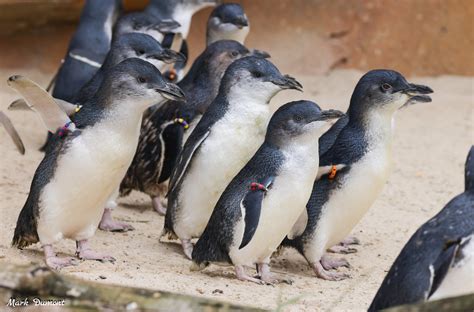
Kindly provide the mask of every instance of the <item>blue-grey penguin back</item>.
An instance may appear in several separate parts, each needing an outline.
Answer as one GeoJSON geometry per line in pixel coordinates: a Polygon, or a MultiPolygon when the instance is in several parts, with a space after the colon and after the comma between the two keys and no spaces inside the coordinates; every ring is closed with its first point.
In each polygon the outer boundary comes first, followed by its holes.
{"type": "Polygon", "coordinates": [[[74,97],[77,93],[93,76],[104,60],[110,48],[112,27],[122,8],[121,1],[117,0],[94,1],[88,0],[85,5],[82,12],[78,28],[72,38],[66,55],[63,63],[60,68],[56,77],[53,93],[53,97],[61,99],[73,103],[74,97]]]}

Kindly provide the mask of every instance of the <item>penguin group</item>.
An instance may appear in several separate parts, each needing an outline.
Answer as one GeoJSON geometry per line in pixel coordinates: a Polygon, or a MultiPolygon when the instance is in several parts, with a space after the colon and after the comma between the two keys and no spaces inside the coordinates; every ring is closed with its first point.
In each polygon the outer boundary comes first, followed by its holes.
{"type": "MultiPolygon", "coordinates": [[[[237,279],[261,284],[272,284],[280,282],[270,272],[270,259],[279,248],[293,248],[303,255],[318,278],[335,281],[350,277],[337,268],[351,266],[346,260],[328,256],[329,250],[341,253],[351,252],[349,245],[359,241],[349,235],[377,198],[390,175],[396,145],[393,141],[395,113],[400,109],[416,103],[430,102],[431,87],[408,82],[397,70],[373,69],[361,77],[354,89],[346,113],[329,108],[323,109],[311,99],[285,103],[272,114],[270,103],[274,96],[287,90],[303,91],[303,86],[296,78],[282,73],[269,59],[270,53],[244,46],[250,23],[241,5],[234,3],[219,4],[214,0],[151,0],[142,12],[123,13],[121,0],[87,0],[63,62],[48,88],[43,88],[26,77],[16,75],[8,78],[8,84],[22,96],[9,109],[34,111],[41,117],[48,135],[43,158],[34,175],[26,202],[21,209],[11,244],[19,249],[40,242],[47,266],[56,269],[78,264],[78,260],[116,261],[113,256],[94,251],[89,244],[97,229],[108,231],[133,231],[132,225],[114,220],[112,215],[118,199],[134,190],[147,194],[154,209],[165,218],[161,237],[178,241],[193,270],[201,270],[213,262],[233,264],[237,279]],[[204,50],[189,66],[187,37],[193,14],[206,7],[214,7],[208,19],[204,50]],[[54,245],[63,238],[76,241],[76,255],[58,258],[54,245]],[[257,267],[257,277],[247,274],[247,267],[257,267]]],[[[474,147],[466,161],[465,191],[417,230],[395,261],[369,309],[377,310],[397,305],[473,292],[474,260],[474,147]]],[[[23,143],[8,118],[0,111],[0,120],[20,151],[24,153],[23,143]]]]}

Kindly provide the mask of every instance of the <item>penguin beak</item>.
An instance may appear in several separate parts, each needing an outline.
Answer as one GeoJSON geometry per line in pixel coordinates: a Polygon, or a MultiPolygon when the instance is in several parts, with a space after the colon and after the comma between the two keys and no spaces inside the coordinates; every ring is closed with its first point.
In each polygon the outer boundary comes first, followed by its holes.
{"type": "Polygon", "coordinates": [[[271,81],[271,82],[279,86],[283,89],[294,89],[302,92],[303,91],[302,89],[303,87],[296,79],[289,75],[283,75],[285,76],[280,76],[280,77],[271,81]]]}
{"type": "Polygon", "coordinates": [[[405,104],[402,107],[419,102],[431,102],[432,100],[430,96],[426,95],[427,94],[433,93],[433,90],[429,87],[427,86],[408,83],[406,88],[405,89],[400,92],[402,92],[406,94],[410,97],[409,101],[405,104]]]}
{"type": "Polygon", "coordinates": [[[175,29],[181,26],[182,25],[178,22],[174,20],[170,19],[164,19],[166,20],[162,20],[149,26],[148,29],[151,29],[156,30],[160,32],[170,32],[175,29]]]}
{"type": "Polygon", "coordinates": [[[167,99],[171,100],[184,101],[185,99],[185,95],[183,91],[176,85],[172,83],[165,82],[164,84],[157,88],[155,88],[155,90],[167,99]]]}
{"type": "Polygon", "coordinates": [[[239,29],[241,29],[248,26],[249,25],[246,16],[242,15],[243,16],[237,16],[234,20],[233,18],[232,24],[236,25],[239,29]]]}
{"type": "Polygon", "coordinates": [[[250,52],[250,55],[262,58],[269,58],[271,57],[269,53],[268,52],[256,49],[252,49],[250,52]]]}
{"type": "Polygon", "coordinates": [[[186,58],[182,53],[174,51],[170,49],[163,49],[162,51],[154,53],[150,53],[145,57],[148,58],[156,59],[168,64],[179,62],[185,62],[186,58]]]}
{"type": "Polygon", "coordinates": [[[326,110],[322,111],[314,121],[322,121],[334,119],[338,119],[346,115],[342,112],[337,110],[329,109],[331,110],[326,110]]]}

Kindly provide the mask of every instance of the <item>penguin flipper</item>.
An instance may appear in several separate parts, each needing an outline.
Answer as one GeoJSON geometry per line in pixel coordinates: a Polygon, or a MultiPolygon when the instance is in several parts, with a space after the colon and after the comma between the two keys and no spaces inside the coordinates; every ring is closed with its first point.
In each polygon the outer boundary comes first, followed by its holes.
{"type": "Polygon", "coordinates": [[[447,242],[446,246],[436,259],[432,265],[433,271],[432,270],[433,279],[429,293],[428,298],[436,291],[441,284],[453,262],[458,251],[462,243],[464,243],[461,238],[456,240],[447,242]]]}
{"type": "Polygon", "coordinates": [[[23,155],[25,154],[25,148],[20,136],[19,135],[11,121],[8,117],[7,115],[0,111],[0,123],[2,123],[5,129],[10,136],[19,152],[23,155]]]}
{"type": "Polygon", "coordinates": [[[347,124],[349,120],[346,114],[345,116],[341,117],[330,129],[319,138],[319,153],[320,157],[326,153],[334,144],[339,134],[342,130],[347,124]]]}
{"type": "Polygon", "coordinates": [[[268,189],[273,182],[275,177],[267,177],[262,184],[266,188],[258,189],[249,189],[249,190],[241,202],[240,206],[243,214],[245,215],[244,220],[244,232],[241,244],[240,243],[239,249],[244,248],[251,240],[257,228],[259,221],[261,210],[263,200],[268,189]]]}
{"type": "Polygon", "coordinates": [[[39,113],[46,127],[50,132],[55,133],[57,129],[69,123],[72,125],[72,123],[65,111],[60,108],[54,98],[37,84],[28,78],[20,76],[11,76],[8,80],[8,85],[14,89],[22,95],[29,107],[39,113]]]}
{"type": "Polygon", "coordinates": [[[184,175],[195,153],[206,139],[209,135],[211,131],[209,129],[191,143],[188,138],[189,145],[186,143],[180,155],[180,157],[174,170],[170,178],[168,195],[172,192],[179,183],[184,175]]]}

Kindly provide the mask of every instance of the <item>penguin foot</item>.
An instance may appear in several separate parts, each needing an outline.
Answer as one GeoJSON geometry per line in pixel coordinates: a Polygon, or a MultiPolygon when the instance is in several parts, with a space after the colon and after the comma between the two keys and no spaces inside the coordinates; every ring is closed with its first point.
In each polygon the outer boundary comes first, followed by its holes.
{"type": "Polygon", "coordinates": [[[134,227],[124,222],[120,222],[113,219],[112,214],[112,209],[105,208],[103,213],[102,218],[99,224],[99,229],[104,231],[119,232],[124,232],[134,230],[134,227]]]}
{"type": "Polygon", "coordinates": [[[270,268],[268,263],[258,263],[257,266],[258,273],[260,274],[260,279],[266,283],[266,284],[271,285],[282,283],[285,283],[291,285],[293,284],[293,280],[289,279],[279,279],[277,278],[271,273],[270,268]]]}
{"type": "Polygon", "coordinates": [[[192,260],[193,244],[192,244],[190,239],[181,239],[181,243],[183,250],[184,253],[188,259],[192,260]]]}
{"type": "Polygon", "coordinates": [[[262,280],[263,279],[253,277],[248,275],[245,271],[244,267],[239,265],[237,265],[236,267],[235,265],[235,270],[237,278],[242,281],[247,281],[263,285],[268,283],[262,280]]]}
{"type": "Polygon", "coordinates": [[[349,236],[344,239],[344,240],[340,242],[340,245],[344,246],[353,245],[360,245],[360,241],[357,237],[353,236],[349,236]]]}
{"type": "Polygon", "coordinates": [[[164,216],[166,215],[166,210],[167,210],[161,202],[161,200],[159,196],[152,198],[152,205],[154,209],[159,215],[164,216]]]}
{"type": "Polygon", "coordinates": [[[53,257],[49,257],[45,258],[45,261],[48,267],[54,270],[58,270],[65,267],[70,266],[74,266],[78,265],[78,262],[76,258],[72,257],[63,257],[51,256],[53,257]]]}
{"type": "Polygon", "coordinates": [[[346,254],[356,253],[357,251],[357,249],[356,248],[348,247],[344,245],[337,245],[333,246],[326,250],[329,252],[335,253],[346,254]]]}
{"type": "Polygon", "coordinates": [[[317,277],[325,280],[336,281],[343,280],[351,277],[350,276],[350,275],[340,272],[330,272],[324,269],[320,261],[316,261],[318,262],[311,263],[311,265],[317,277]]]}
{"type": "Polygon", "coordinates": [[[349,268],[351,267],[349,263],[346,259],[342,258],[332,258],[326,255],[323,255],[320,261],[322,267],[326,270],[336,269],[340,267],[345,267],[349,268]]]}
{"type": "Polygon", "coordinates": [[[57,257],[55,253],[54,252],[52,245],[48,244],[47,245],[43,245],[44,252],[46,265],[50,268],[54,270],[58,270],[64,267],[77,265],[78,263],[77,259],[72,257],[57,257]]]}
{"type": "Polygon", "coordinates": [[[76,253],[77,257],[82,260],[94,260],[102,262],[109,262],[113,263],[117,260],[114,257],[97,252],[94,251],[88,247],[88,243],[86,239],[81,241],[77,241],[76,244],[77,244],[76,253]]]}

